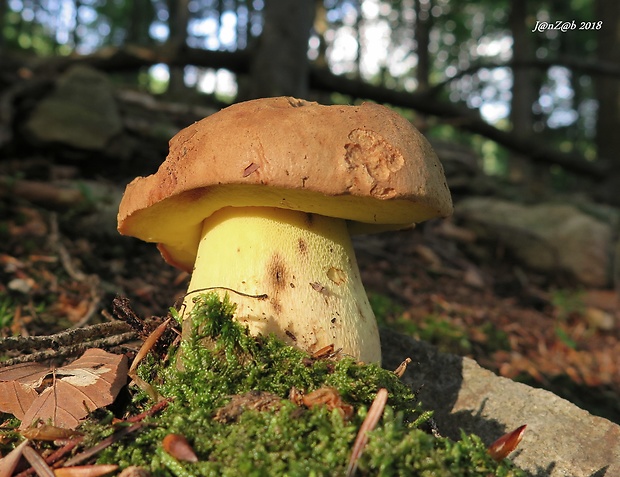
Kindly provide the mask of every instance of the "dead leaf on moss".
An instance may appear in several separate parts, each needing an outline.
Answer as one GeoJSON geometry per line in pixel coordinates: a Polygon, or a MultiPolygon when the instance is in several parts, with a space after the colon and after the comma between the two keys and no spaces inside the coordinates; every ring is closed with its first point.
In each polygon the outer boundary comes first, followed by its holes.
{"type": "Polygon", "coordinates": [[[224,406],[217,409],[214,415],[214,420],[223,423],[236,422],[243,412],[247,410],[270,411],[279,409],[281,405],[282,400],[278,395],[263,391],[252,390],[241,395],[237,395],[233,396],[230,402],[224,406]]]}
{"type": "Polygon", "coordinates": [[[344,402],[338,392],[338,390],[332,387],[324,386],[306,395],[301,395],[301,403],[309,408],[319,405],[325,405],[330,410],[337,409],[345,420],[349,420],[352,416],[354,411],[353,406],[344,402]]]}
{"type": "Polygon", "coordinates": [[[81,419],[94,410],[112,403],[127,379],[127,360],[125,356],[112,354],[100,349],[89,349],[80,358],[68,365],[54,369],[37,364],[25,363],[0,370],[0,411],[12,413],[22,421],[21,430],[28,429],[34,423],[40,421],[57,427],[73,429],[78,426],[81,419]]]}

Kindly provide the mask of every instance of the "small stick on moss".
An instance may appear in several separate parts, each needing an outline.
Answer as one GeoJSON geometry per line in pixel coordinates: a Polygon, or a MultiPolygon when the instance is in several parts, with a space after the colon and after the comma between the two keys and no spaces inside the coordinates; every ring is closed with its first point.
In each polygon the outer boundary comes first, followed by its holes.
{"type": "MultiPolygon", "coordinates": [[[[52,453],[45,457],[45,462],[50,466],[51,466],[61,459],[65,457],[83,440],[83,436],[80,436],[69,441],[63,446],[52,453]]],[[[31,467],[29,468],[13,477],[27,477],[35,474],[35,469],[31,467]]]]}
{"type": "Polygon", "coordinates": [[[139,422],[124,428],[116,432],[112,435],[104,439],[94,446],[76,455],[64,463],[64,467],[71,467],[86,461],[100,452],[104,449],[117,442],[127,435],[142,428],[143,424],[139,422]]]}
{"type": "Polygon", "coordinates": [[[353,448],[347,469],[346,477],[353,477],[357,471],[358,461],[368,440],[368,433],[374,429],[383,413],[387,401],[388,395],[387,389],[381,388],[378,392],[369,409],[367,415],[358,432],[353,448]]]}
{"type": "Polygon", "coordinates": [[[408,357],[398,366],[394,372],[394,374],[400,378],[403,376],[406,370],[409,363],[411,363],[411,358],[408,357]]]}
{"type": "Polygon", "coordinates": [[[161,411],[166,408],[169,403],[174,399],[172,398],[167,398],[158,402],[149,409],[141,413],[127,418],[126,421],[132,423],[140,422],[147,417],[151,416],[161,411]]]}

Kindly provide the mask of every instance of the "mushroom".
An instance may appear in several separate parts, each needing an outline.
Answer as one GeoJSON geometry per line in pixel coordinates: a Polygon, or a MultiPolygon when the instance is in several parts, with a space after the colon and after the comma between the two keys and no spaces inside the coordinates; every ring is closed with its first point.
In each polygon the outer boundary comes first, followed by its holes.
{"type": "Polygon", "coordinates": [[[357,106],[325,106],[288,96],[237,103],[188,127],[171,139],[169,156],[154,175],[134,179],[126,188],[118,213],[118,232],[156,243],[167,263],[192,273],[185,304],[185,317],[192,307],[195,294],[208,288],[234,294],[237,321],[247,325],[252,334],[273,333],[291,345],[313,352],[330,345],[362,362],[381,362],[381,349],[376,321],[365,292],[349,234],[402,229],[431,218],[449,216],[453,207],[442,167],[428,142],[407,120],[384,106],[368,103],[357,106]]]}

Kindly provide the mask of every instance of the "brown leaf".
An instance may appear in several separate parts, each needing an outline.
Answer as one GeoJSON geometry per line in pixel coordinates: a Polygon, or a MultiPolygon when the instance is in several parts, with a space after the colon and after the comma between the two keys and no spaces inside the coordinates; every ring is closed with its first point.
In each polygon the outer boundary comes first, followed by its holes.
{"type": "Polygon", "coordinates": [[[21,363],[13,366],[0,369],[0,411],[12,414],[19,419],[22,420],[27,410],[32,404],[38,395],[35,389],[42,385],[43,379],[51,372],[47,366],[36,363],[21,363]]]}
{"type": "Polygon", "coordinates": [[[317,405],[325,405],[329,410],[337,409],[344,419],[350,419],[353,414],[354,409],[351,405],[344,402],[336,389],[332,387],[322,387],[306,395],[302,396],[301,400],[306,407],[310,408],[317,405]]]}
{"type": "Polygon", "coordinates": [[[127,379],[127,361],[125,356],[112,354],[99,349],[90,349],[85,352],[82,357],[70,364],[53,371],[53,380],[52,385],[43,391],[33,402],[23,417],[20,429],[25,430],[35,422],[41,420],[54,426],[72,429],[79,425],[79,420],[85,417],[89,412],[112,403],[127,379]]]}
{"type": "Polygon", "coordinates": [[[10,381],[8,382],[0,382],[0,411],[12,414],[17,418],[22,420],[26,412],[38,396],[38,394],[31,386],[15,381],[10,381]]]}
{"type": "Polygon", "coordinates": [[[50,372],[50,367],[37,363],[22,363],[0,369],[0,381],[16,381],[30,386],[34,388],[40,386],[42,381],[50,372]]]}
{"type": "Polygon", "coordinates": [[[179,461],[194,462],[198,462],[198,458],[190,444],[184,436],[177,434],[168,434],[163,438],[162,446],[165,451],[179,461]]]}
{"type": "Polygon", "coordinates": [[[521,441],[527,425],[523,425],[512,431],[502,436],[494,442],[488,447],[488,451],[493,459],[499,462],[508,456],[511,452],[515,450],[518,445],[521,441]]]}

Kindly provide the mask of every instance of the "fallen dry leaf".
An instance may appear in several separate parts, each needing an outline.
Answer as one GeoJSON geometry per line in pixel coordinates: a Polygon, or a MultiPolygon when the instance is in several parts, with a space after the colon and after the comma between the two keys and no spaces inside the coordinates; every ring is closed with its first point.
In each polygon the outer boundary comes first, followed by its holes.
{"type": "Polygon", "coordinates": [[[41,386],[44,378],[49,374],[50,370],[47,366],[36,363],[21,363],[13,366],[0,369],[0,411],[10,413],[22,421],[26,412],[38,396],[36,389],[41,386]]]}
{"type": "Polygon", "coordinates": [[[515,450],[518,445],[521,441],[527,425],[523,425],[512,431],[502,436],[494,442],[488,447],[488,451],[493,459],[499,462],[508,456],[511,452],[515,450]]]}
{"type": "Polygon", "coordinates": [[[337,409],[344,419],[350,419],[353,414],[354,410],[352,406],[346,403],[341,399],[340,395],[336,389],[332,387],[322,387],[306,395],[301,395],[301,402],[308,408],[319,405],[325,405],[330,410],[337,409]]]}
{"type": "Polygon", "coordinates": [[[198,458],[190,444],[184,436],[177,434],[167,434],[162,441],[162,446],[165,451],[177,460],[189,462],[198,462],[198,458]]]}
{"type": "Polygon", "coordinates": [[[80,358],[68,365],[55,369],[51,369],[41,365],[27,363],[5,368],[0,371],[0,410],[11,413],[22,420],[21,430],[27,429],[39,421],[61,428],[74,429],[89,412],[112,403],[127,379],[127,360],[125,356],[108,353],[100,349],[89,349],[80,358]],[[45,379],[51,376],[51,381],[45,379]],[[40,393],[42,387],[46,388],[40,393]]]}

